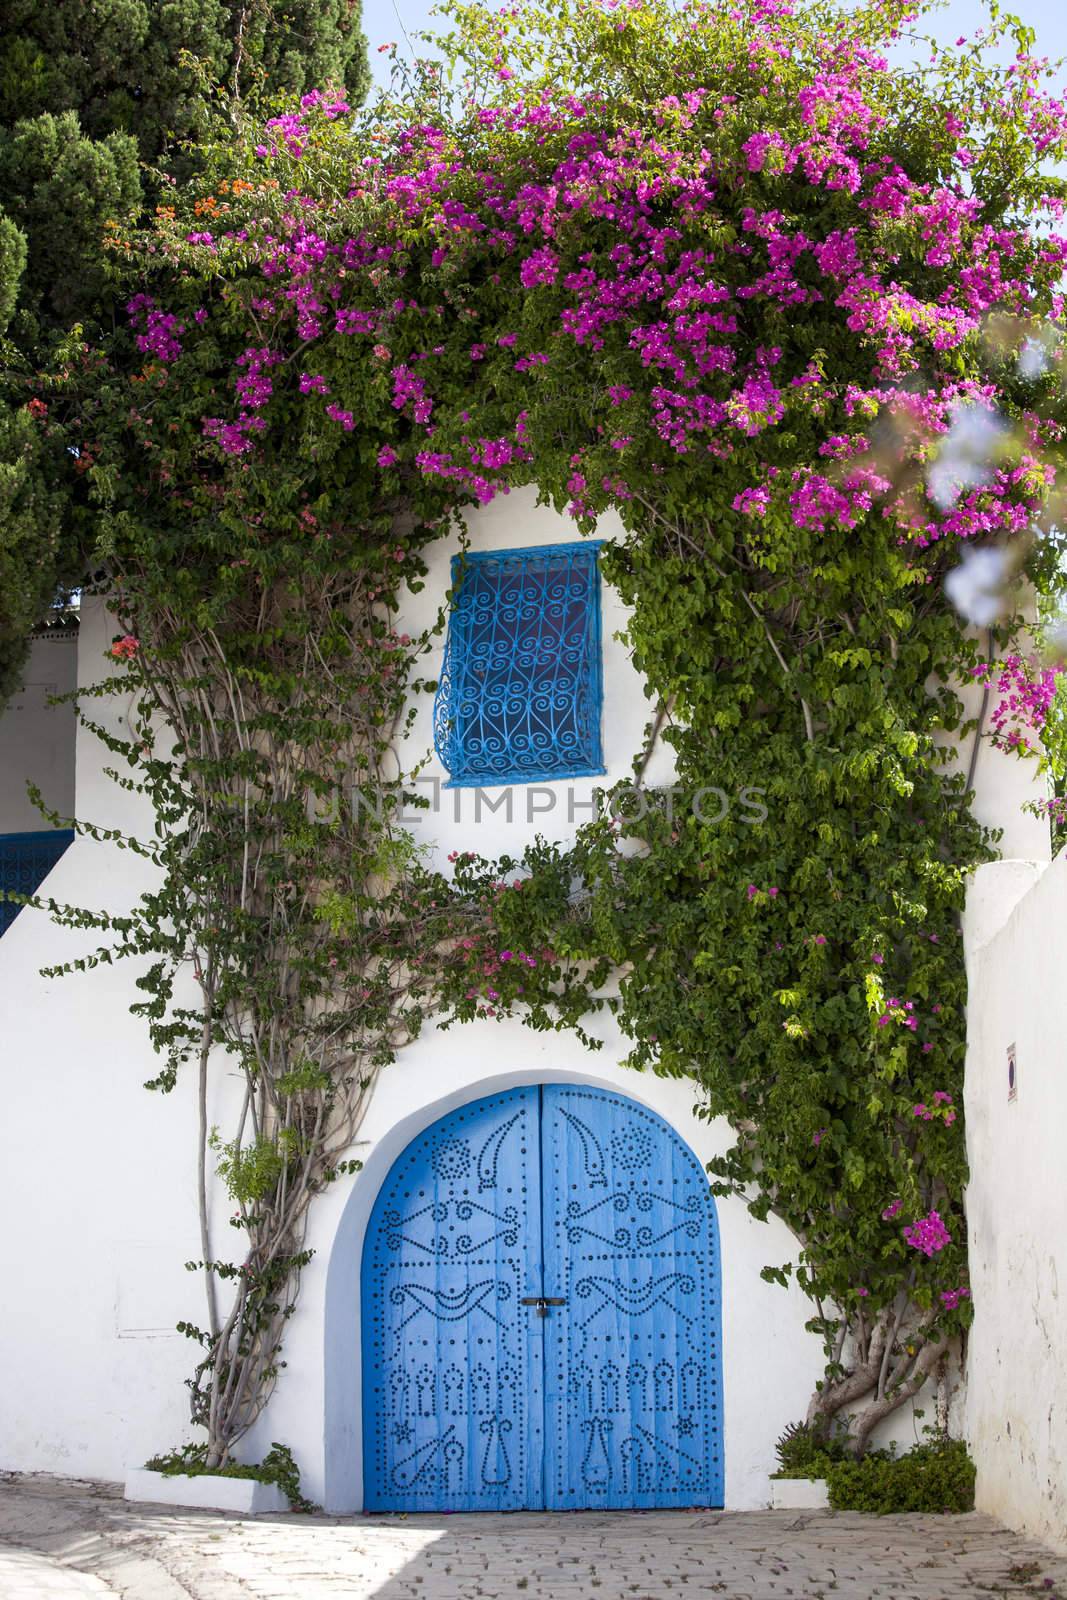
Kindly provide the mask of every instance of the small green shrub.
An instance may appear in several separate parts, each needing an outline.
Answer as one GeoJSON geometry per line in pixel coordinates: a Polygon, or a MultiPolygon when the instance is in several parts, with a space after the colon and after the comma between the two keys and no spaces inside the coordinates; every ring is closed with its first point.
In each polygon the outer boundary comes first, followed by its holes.
{"type": "Polygon", "coordinates": [[[781,1469],[774,1476],[784,1479],[817,1479],[826,1477],[832,1465],[845,1459],[844,1443],[838,1438],[822,1438],[809,1424],[795,1423],[787,1426],[776,1445],[781,1469]]]}
{"type": "Polygon", "coordinates": [[[302,1495],[299,1469],[288,1447],[275,1442],[260,1464],[247,1464],[230,1461],[221,1467],[208,1467],[206,1463],[206,1444],[189,1444],[148,1460],[145,1464],[147,1469],[168,1476],[184,1475],[188,1476],[215,1475],[254,1480],[275,1485],[288,1497],[293,1510],[307,1512],[315,1510],[314,1504],[302,1495]]]}
{"type": "Polygon", "coordinates": [[[853,1510],[882,1514],[913,1512],[938,1513],[971,1511],[974,1507],[975,1468],[962,1441],[944,1440],[918,1446],[899,1458],[887,1451],[873,1451],[859,1460],[841,1460],[830,1464],[826,1474],[830,1506],[836,1510],[853,1510]]]}
{"type": "Polygon", "coordinates": [[[871,1451],[858,1461],[849,1457],[842,1437],[821,1438],[808,1424],[790,1424],[775,1445],[781,1467],[775,1476],[780,1479],[827,1479],[830,1505],[835,1510],[856,1510],[881,1514],[908,1512],[965,1512],[973,1509],[975,1468],[962,1441],[938,1440],[918,1446],[901,1457],[888,1450],[871,1451]]]}

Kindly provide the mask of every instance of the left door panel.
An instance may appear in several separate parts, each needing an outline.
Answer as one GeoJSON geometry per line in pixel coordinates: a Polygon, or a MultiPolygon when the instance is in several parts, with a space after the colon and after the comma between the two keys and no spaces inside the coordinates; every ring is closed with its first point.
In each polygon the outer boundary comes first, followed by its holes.
{"type": "Polygon", "coordinates": [[[542,1292],[541,1229],[540,1093],[530,1086],[462,1106],[417,1137],[398,1159],[381,1188],[368,1229],[362,1272],[365,1503],[368,1510],[509,1510],[543,1506],[543,1322],[521,1301],[542,1292]]]}

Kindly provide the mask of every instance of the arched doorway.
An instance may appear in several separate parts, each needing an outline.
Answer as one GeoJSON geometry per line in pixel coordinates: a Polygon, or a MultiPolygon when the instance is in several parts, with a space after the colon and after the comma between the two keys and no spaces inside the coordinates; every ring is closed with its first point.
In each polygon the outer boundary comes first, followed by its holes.
{"type": "Polygon", "coordinates": [[[377,1197],[366,1238],[361,1275],[365,1504],[371,1510],[490,1510],[718,1506],[723,1500],[719,1250],[714,1203],[701,1164],[668,1124],[641,1104],[601,1088],[558,1083],[518,1087],[459,1107],[418,1135],[394,1163],[377,1197]]]}

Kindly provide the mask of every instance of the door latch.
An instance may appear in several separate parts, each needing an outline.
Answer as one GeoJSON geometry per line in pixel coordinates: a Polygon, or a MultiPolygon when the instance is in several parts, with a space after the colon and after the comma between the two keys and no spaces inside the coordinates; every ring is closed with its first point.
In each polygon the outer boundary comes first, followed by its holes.
{"type": "Polygon", "coordinates": [[[537,1315],[542,1318],[547,1316],[549,1306],[562,1306],[567,1302],[561,1297],[529,1296],[521,1299],[520,1304],[535,1307],[537,1315]]]}

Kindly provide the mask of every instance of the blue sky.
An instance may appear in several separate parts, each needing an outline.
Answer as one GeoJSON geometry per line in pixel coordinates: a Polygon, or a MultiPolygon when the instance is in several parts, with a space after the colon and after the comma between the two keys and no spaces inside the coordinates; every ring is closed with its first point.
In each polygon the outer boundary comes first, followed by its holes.
{"type": "MultiPolygon", "coordinates": [[[[370,46],[372,70],[379,81],[388,79],[388,57],[377,53],[379,44],[395,40],[403,47],[402,23],[410,35],[429,24],[431,0],[364,0],[364,25],[370,46]]],[[[1067,8],[1056,4],[1056,0],[1005,0],[1004,9],[1012,11],[1036,31],[1039,51],[1054,59],[1067,55],[1067,8]]],[[[983,23],[984,11],[978,0],[949,0],[941,11],[926,20],[924,29],[945,42],[973,32],[983,23]]]]}

